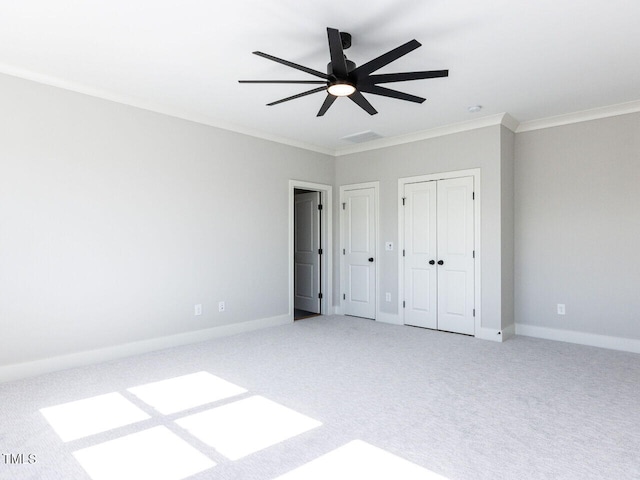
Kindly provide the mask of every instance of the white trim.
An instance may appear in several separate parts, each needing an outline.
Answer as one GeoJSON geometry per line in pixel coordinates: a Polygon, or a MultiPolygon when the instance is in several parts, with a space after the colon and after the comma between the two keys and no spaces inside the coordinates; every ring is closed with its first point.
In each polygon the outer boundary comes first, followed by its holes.
{"type": "Polygon", "coordinates": [[[297,180],[289,180],[289,220],[288,238],[289,306],[289,313],[293,319],[294,305],[294,246],[293,242],[294,236],[294,192],[295,188],[321,192],[323,208],[321,212],[322,225],[321,242],[323,252],[321,264],[321,289],[323,296],[321,303],[321,311],[323,315],[330,315],[334,313],[333,302],[333,248],[332,244],[333,234],[333,186],[297,180]]]}
{"type": "MultiPolygon", "coordinates": [[[[375,320],[379,319],[380,280],[380,274],[379,259],[381,258],[379,232],[380,232],[379,223],[380,208],[379,195],[379,180],[372,182],[368,182],[355,184],[343,185],[339,187],[339,198],[340,206],[344,201],[344,192],[350,190],[356,190],[370,188],[374,188],[374,206],[375,210],[374,221],[375,225],[374,228],[375,232],[374,236],[375,246],[375,267],[376,271],[375,286],[375,320]]],[[[345,247],[344,230],[344,211],[339,207],[340,217],[340,241],[339,250],[341,251],[345,247]]],[[[344,256],[340,254],[340,290],[345,284],[344,271],[345,273],[344,256]]],[[[344,314],[344,302],[342,293],[340,293],[338,309],[340,314],[344,314]]]]}
{"type": "MultiPolygon", "coordinates": [[[[474,180],[475,203],[474,208],[474,239],[476,258],[474,273],[475,307],[476,312],[474,328],[476,338],[495,339],[493,333],[486,333],[482,327],[481,280],[482,250],[481,245],[481,168],[428,174],[424,175],[400,178],[398,180],[398,293],[397,291],[399,317],[404,325],[404,317],[400,303],[404,297],[404,277],[402,255],[404,247],[404,218],[402,200],[405,184],[472,176],[474,180]]],[[[498,341],[503,341],[501,336],[498,341]]]]}
{"type": "Polygon", "coordinates": [[[504,331],[488,328],[482,328],[482,327],[478,329],[477,328],[474,336],[478,339],[493,341],[498,342],[504,342],[508,337],[505,338],[504,331]]]}
{"type": "Polygon", "coordinates": [[[334,150],[280,136],[269,134],[253,129],[214,119],[208,116],[174,107],[93,87],[78,83],[4,64],[0,64],[0,73],[81,94],[169,116],[257,138],[332,156],[335,154],[334,150]]]}
{"type": "Polygon", "coordinates": [[[640,353],[640,339],[633,339],[580,332],[516,323],[515,328],[516,335],[526,336],[558,341],[584,345],[635,353],[640,353]]]}
{"type": "Polygon", "coordinates": [[[495,114],[464,122],[442,126],[409,134],[379,139],[357,145],[338,148],[334,154],[337,157],[350,154],[368,151],[424,140],[486,127],[491,126],[504,124],[507,128],[514,129],[514,122],[518,123],[509,115],[505,113],[495,114]]]}
{"type": "Polygon", "coordinates": [[[509,339],[514,337],[516,334],[516,329],[515,324],[510,324],[502,330],[502,341],[505,341],[509,339]]]}
{"type": "Polygon", "coordinates": [[[610,117],[627,114],[640,112],[640,101],[629,102],[602,107],[576,112],[519,123],[520,124],[515,131],[518,133],[571,124],[610,117]]]}
{"type": "Polygon", "coordinates": [[[93,350],[64,355],[23,363],[0,366],[0,383],[26,378],[62,370],[100,363],[159,350],[207,341],[213,339],[252,331],[264,328],[289,324],[293,322],[291,315],[281,315],[273,317],[214,327],[202,330],[188,332],[129,343],[93,350]]]}
{"type": "Polygon", "coordinates": [[[501,124],[510,130],[515,133],[520,125],[519,122],[508,113],[504,113],[501,122],[501,124]]]}
{"type": "Polygon", "coordinates": [[[114,102],[173,117],[286,145],[335,157],[393,146],[501,124],[513,131],[519,133],[632,113],[640,112],[640,100],[617,104],[550,117],[527,121],[520,123],[506,112],[477,118],[473,120],[446,125],[409,134],[379,139],[361,144],[341,147],[334,149],[307,143],[214,119],[208,116],[170,106],[101,89],[6,64],[0,63],[0,73],[11,76],[114,102]]]}

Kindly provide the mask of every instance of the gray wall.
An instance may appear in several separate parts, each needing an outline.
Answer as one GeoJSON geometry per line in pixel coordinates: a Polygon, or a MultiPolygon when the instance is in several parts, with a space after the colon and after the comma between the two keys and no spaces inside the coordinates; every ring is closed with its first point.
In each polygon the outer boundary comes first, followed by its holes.
{"type": "Polygon", "coordinates": [[[2,75],[0,78],[0,311],[1,331],[0,365],[22,362],[288,313],[288,179],[333,184],[334,158],[2,75]],[[226,300],[227,312],[219,315],[216,302],[226,300]],[[203,316],[194,317],[195,303],[203,304],[203,316]]]}
{"type": "MultiPolygon", "coordinates": [[[[288,179],[335,185],[334,238],[336,255],[339,247],[339,185],[380,181],[380,240],[398,243],[397,186],[398,178],[472,168],[482,169],[482,291],[483,327],[503,329],[514,323],[638,339],[640,335],[640,248],[640,113],[516,134],[497,126],[336,158],[233,133],[2,75],[0,78],[0,366],[285,314],[288,310],[288,179]],[[556,303],[566,303],[567,316],[556,316],[556,303]],[[203,316],[194,318],[193,305],[203,303],[203,316]],[[227,313],[217,313],[217,301],[227,302],[227,313]]],[[[384,314],[398,314],[398,253],[382,251],[379,307],[384,314]],[[383,302],[386,291],[392,292],[392,303],[383,302]]],[[[334,262],[334,299],[340,298],[339,261],[334,262]]]]}
{"type": "Polygon", "coordinates": [[[514,302],[514,226],[515,219],[514,202],[515,133],[502,125],[501,130],[501,229],[502,235],[501,239],[502,293],[502,313],[501,317],[503,329],[514,325],[515,321],[514,302]]]}
{"type": "Polygon", "coordinates": [[[515,156],[515,276],[516,322],[522,324],[636,339],[640,338],[640,113],[620,116],[517,134],[515,156]],[[555,309],[558,303],[566,303],[566,316],[558,316],[555,309]]]}
{"type": "MultiPolygon", "coordinates": [[[[378,302],[381,312],[398,315],[398,264],[397,249],[403,247],[398,244],[398,178],[474,168],[481,168],[482,270],[482,326],[499,330],[504,327],[502,317],[502,225],[502,188],[508,181],[508,172],[502,177],[502,151],[509,149],[509,140],[501,141],[501,126],[497,125],[474,130],[376,150],[341,156],[336,159],[336,182],[337,186],[374,181],[380,181],[380,242],[393,241],[397,248],[392,252],[382,251],[382,257],[378,265],[381,270],[378,302]],[[384,302],[384,292],[392,292],[392,302],[384,302]]],[[[341,298],[338,270],[339,264],[339,242],[336,236],[336,280],[334,292],[334,299],[341,298]]],[[[339,209],[338,188],[336,188],[335,218],[339,220],[339,209]]]]}

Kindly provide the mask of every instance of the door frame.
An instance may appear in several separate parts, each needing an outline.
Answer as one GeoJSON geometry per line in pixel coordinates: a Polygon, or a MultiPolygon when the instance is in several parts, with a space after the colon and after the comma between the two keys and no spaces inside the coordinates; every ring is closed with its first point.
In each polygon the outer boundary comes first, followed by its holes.
{"type": "Polygon", "coordinates": [[[402,252],[404,245],[404,231],[405,227],[403,205],[404,188],[406,184],[465,177],[473,177],[475,198],[474,209],[474,241],[475,253],[474,286],[475,319],[474,326],[474,336],[478,336],[481,331],[482,320],[481,291],[481,267],[482,263],[481,238],[481,168],[461,170],[429,174],[402,178],[398,178],[398,240],[398,307],[400,320],[404,325],[404,311],[401,303],[404,298],[404,265],[402,252]]]}
{"type": "Polygon", "coordinates": [[[321,202],[323,206],[320,215],[322,228],[320,241],[323,251],[320,270],[321,277],[320,288],[323,297],[320,303],[321,315],[328,315],[333,313],[333,250],[332,246],[333,230],[332,216],[333,210],[333,186],[297,180],[289,180],[289,197],[288,260],[289,306],[288,314],[292,323],[294,316],[294,221],[295,214],[294,189],[301,189],[321,192],[321,202]]]}
{"type": "Polygon", "coordinates": [[[337,313],[344,314],[344,301],[342,292],[346,283],[346,267],[344,261],[344,255],[341,254],[341,250],[345,247],[345,218],[344,211],[340,206],[345,202],[344,197],[344,192],[348,190],[354,190],[370,188],[374,188],[374,218],[375,266],[375,286],[374,290],[375,296],[375,321],[379,320],[380,314],[379,310],[380,288],[380,262],[381,256],[379,234],[379,181],[343,185],[339,187],[339,192],[340,232],[340,242],[338,255],[340,255],[340,285],[339,304],[337,313]]]}

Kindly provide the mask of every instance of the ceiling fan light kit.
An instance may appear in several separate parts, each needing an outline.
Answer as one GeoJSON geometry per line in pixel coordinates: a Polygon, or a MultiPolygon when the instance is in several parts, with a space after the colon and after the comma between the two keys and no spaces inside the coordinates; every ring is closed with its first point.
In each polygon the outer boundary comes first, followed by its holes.
{"type": "Polygon", "coordinates": [[[358,67],[355,63],[347,59],[343,51],[351,47],[351,35],[333,28],[327,28],[328,41],[331,61],[327,67],[327,73],[322,72],[275,57],[259,51],[252,52],[256,55],[312,75],[323,80],[239,80],[240,83],[291,84],[317,84],[322,86],[267,104],[271,106],[323,91],[327,93],[325,100],[316,116],[323,116],[337,98],[346,96],[372,116],[378,112],[361,93],[368,93],[418,103],[424,103],[424,98],[380,86],[377,84],[443,77],[448,77],[448,70],[422,71],[372,75],[376,71],[421,46],[417,40],[412,40],[358,67]]]}
{"type": "Polygon", "coordinates": [[[355,92],[357,88],[353,84],[345,82],[340,82],[336,81],[336,82],[329,85],[327,89],[328,93],[332,95],[337,97],[344,96],[348,96],[355,92]]]}

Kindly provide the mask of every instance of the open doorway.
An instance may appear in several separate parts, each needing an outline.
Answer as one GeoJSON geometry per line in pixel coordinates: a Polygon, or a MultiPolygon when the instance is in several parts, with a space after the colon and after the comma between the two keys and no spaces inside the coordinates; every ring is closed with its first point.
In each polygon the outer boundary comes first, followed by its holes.
{"type": "Polygon", "coordinates": [[[321,269],[323,252],[321,239],[322,235],[322,224],[321,211],[323,207],[321,192],[297,188],[294,191],[294,320],[313,317],[322,314],[321,302],[322,296],[321,269]]]}
{"type": "Polygon", "coordinates": [[[290,181],[290,270],[290,314],[293,320],[297,320],[332,313],[331,292],[332,285],[330,276],[331,272],[331,186],[295,181],[290,181]]]}

